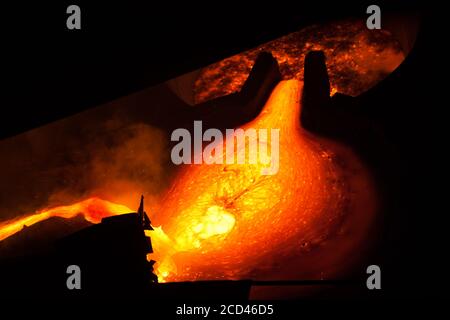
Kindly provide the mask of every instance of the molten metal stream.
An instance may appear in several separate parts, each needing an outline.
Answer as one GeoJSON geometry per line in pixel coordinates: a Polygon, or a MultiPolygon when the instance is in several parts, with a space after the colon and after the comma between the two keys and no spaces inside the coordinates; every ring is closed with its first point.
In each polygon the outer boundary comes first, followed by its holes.
{"type": "MultiPolygon", "coordinates": [[[[274,175],[261,175],[261,168],[267,164],[199,165],[186,166],[159,206],[154,216],[150,217],[157,227],[148,233],[152,240],[154,253],[148,257],[157,261],[155,269],[160,281],[170,281],[251,278],[255,279],[286,278],[318,278],[330,276],[348,264],[363,242],[375,212],[373,191],[370,177],[365,169],[351,151],[335,143],[311,135],[300,127],[300,96],[303,83],[294,79],[282,82],[275,88],[260,115],[242,128],[280,129],[279,152],[279,172],[274,175]]],[[[96,198],[92,198],[69,206],[58,207],[0,225],[0,240],[5,238],[20,230],[23,225],[30,225],[53,216],[71,218],[82,212],[90,222],[97,223],[105,216],[127,213],[134,211],[126,207],[96,198]]],[[[236,154],[247,150],[235,150],[236,154]]]]}
{"type": "Polygon", "coordinates": [[[94,197],[71,205],[64,206],[60,206],[46,210],[42,210],[34,214],[17,219],[11,220],[0,224],[0,241],[8,237],[21,230],[25,226],[29,226],[52,217],[60,217],[68,219],[76,217],[79,214],[83,214],[86,220],[92,223],[99,223],[103,217],[133,212],[134,211],[123,205],[113,203],[108,201],[94,197]]]}
{"type": "MultiPolygon", "coordinates": [[[[310,135],[300,127],[300,100],[303,83],[296,79],[282,82],[275,88],[260,115],[242,128],[280,129],[279,152],[280,156],[279,171],[274,175],[261,175],[261,169],[266,164],[192,165],[187,168],[168,193],[156,215],[154,221],[163,226],[151,234],[155,249],[156,271],[160,281],[169,281],[219,279],[266,278],[287,276],[291,270],[291,276],[319,276],[328,270],[325,264],[341,263],[335,253],[350,250],[353,244],[345,233],[353,232],[351,236],[355,242],[364,233],[373,212],[370,180],[366,171],[352,153],[343,147],[310,135]],[[325,252],[322,256],[311,258],[311,250],[325,252]],[[357,180],[342,169],[341,164],[357,175],[357,180]],[[365,204],[365,213],[358,209],[360,198],[365,204]],[[301,267],[310,259],[314,266],[301,267]],[[285,263],[296,263],[286,269],[285,263]],[[330,147],[339,152],[334,155],[330,147]],[[355,222],[359,231],[354,232],[355,222]],[[327,245],[331,240],[334,245],[327,245]]],[[[231,142],[230,138],[226,138],[225,144],[231,142]]]]}

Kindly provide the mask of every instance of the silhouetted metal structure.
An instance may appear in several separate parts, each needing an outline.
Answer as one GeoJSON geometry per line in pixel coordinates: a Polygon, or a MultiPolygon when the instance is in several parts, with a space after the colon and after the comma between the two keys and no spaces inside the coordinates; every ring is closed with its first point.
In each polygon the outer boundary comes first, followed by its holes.
{"type": "MultiPolygon", "coordinates": [[[[2,291],[7,292],[9,297],[32,298],[78,298],[82,299],[115,298],[126,298],[135,297],[161,300],[174,299],[192,300],[247,299],[250,291],[251,281],[206,281],[171,283],[158,283],[157,276],[152,272],[155,261],[146,259],[153,250],[150,238],[145,235],[145,231],[153,230],[150,219],[144,209],[144,199],[142,195],[138,212],[102,218],[101,223],[88,226],[57,240],[51,240],[39,243],[32,250],[8,258],[0,257],[0,282],[2,291]],[[81,289],[69,290],[66,284],[69,276],[66,269],[72,265],[78,266],[81,271],[81,289]]],[[[26,228],[11,238],[9,243],[14,243],[16,237],[22,248],[33,243],[33,228],[26,228]]],[[[52,220],[53,229],[63,220],[52,220]]]]}

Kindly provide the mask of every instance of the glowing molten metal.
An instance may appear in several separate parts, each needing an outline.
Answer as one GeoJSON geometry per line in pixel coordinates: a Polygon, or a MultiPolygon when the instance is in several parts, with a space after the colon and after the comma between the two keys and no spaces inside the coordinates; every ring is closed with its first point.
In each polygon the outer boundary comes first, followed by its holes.
{"type": "MultiPolygon", "coordinates": [[[[318,278],[331,276],[352,261],[361,243],[365,243],[367,230],[371,224],[375,209],[371,180],[366,170],[350,150],[333,142],[312,135],[300,127],[300,99],[303,82],[296,80],[286,80],[277,85],[259,116],[241,128],[279,129],[279,171],[274,175],[262,175],[261,168],[267,167],[267,163],[247,164],[208,164],[186,166],[150,218],[157,227],[148,233],[152,240],[154,251],[148,258],[156,260],[155,271],[160,281],[204,280],[209,279],[273,279],[318,278]]],[[[23,228],[54,216],[72,218],[81,213],[89,222],[96,223],[106,216],[128,213],[134,211],[124,206],[96,198],[91,198],[73,205],[58,207],[15,220],[0,224],[0,241],[23,228]]],[[[246,150],[251,142],[247,141],[240,150],[234,150],[235,155],[246,150]]],[[[231,138],[227,137],[224,144],[229,143],[231,138]]],[[[270,144],[270,140],[263,143],[270,144]]]]}
{"type": "Polygon", "coordinates": [[[42,210],[34,214],[0,224],[0,241],[21,230],[25,226],[29,226],[52,217],[73,218],[79,214],[83,214],[86,220],[92,223],[99,223],[103,217],[128,213],[133,212],[134,211],[123,205],[113,203],[108,201],[93,197],[88,199],[71,205],[63,206],[42,210]]]}
{"type": "MultiPolygon", "coordinates": [[[[370,181],[366,171],[350,151],[334,143],[312,136],[300,127],[300,98],[303,83],[295,79],[282,82],[275,88],[260,115],[242,128],[280,128],[279,154],[280,160],[278,173],[274,175],[261,175],[261,167],[267,164],[195,165],[187,166],[181,176],[171,188],[153,220],[158,225],[164,226],[150,233],[155,248],[156,272],[161,281],[202,280],[208,279],[275,278],[303,276],[318,277],[329,271],[330,264],[341,263],[342,256],[365,231],[373,211],[370,181]],[[361,198],[365,205],[365,213],[358,208],[361,198]],[[344,167],[352,173],[344,173],[344,167]],[[349,232],[353,240],[348,242],[349,232]],[[353,174],[358,176],[357,183],[353,174]]],[[[227,137],[225,143],[229,143],[231,138],[227,137]]],[[[236,154],[246,150],[235,150],[236,154]]]]}

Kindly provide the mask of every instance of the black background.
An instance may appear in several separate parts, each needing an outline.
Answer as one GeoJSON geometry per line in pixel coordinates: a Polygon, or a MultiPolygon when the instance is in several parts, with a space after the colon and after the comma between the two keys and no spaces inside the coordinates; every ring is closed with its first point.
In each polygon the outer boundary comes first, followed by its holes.
{"type": "MultiPolygon", "coordinates": [[[[296,30],[305,25],[350,16],[366,16],[367,2],[342,3],[310,1],[278,1],[273,4],[228,2],[201,3],[150,2],[146,3],[123,1],[111,3],[106,2],[78,1],[82,14],[82,30],[67,30],[66,25],[66,7],[76,2],[63,1],[56,4],[19,2],[2,6],[1,50],[2,54],[1,70],[3,99],[0,122],[0,138],[16,134],[138,90],[169,79],[296,30]]],[[[391,11],[418,7],[419,4],[409,1],[390,1],[382,8],[391,11]]]]}
{"type": "MultiPolygon", "coordinates": [[[[261,2],[247,4],[218,1],[203,4],[167,2],[162,5],[153,3],[95,3],[86,1],[64,2],[52,4],[29,4],[23,2],[1,6],[1,72],[0,139],[28,130],[169,79],[300,28],[309,24],[347,16],[363,16],[369,2],[354,3],[313,1],[277,1],[271,5],[261,2]],[[82,12],[82,30],[66,30],[66,7],[71,4],[79,4],[82,12]]],[[[376,117],[384,119],[389,136],[400,151],[404,166],[398,174],[403,180],[404,189],[396,195],[400,210],[386,232],[381,257],[387,267],[388,297],[440,297],[445,291],[446,270],[443,262],[448,251],[445,242],[445,215],[449,211],[440,205],[445,201],[444,157],[446,146],[444,135],[445,84],[443,67],[446,57],[445,36],[430,8],[412,1],[393,1],[379,4],[383,10],[394,11],[410,8],[423,10],[425,17],[412,66],[403,76],[402,85],[383,100],[383,105],[376,117]]]]}

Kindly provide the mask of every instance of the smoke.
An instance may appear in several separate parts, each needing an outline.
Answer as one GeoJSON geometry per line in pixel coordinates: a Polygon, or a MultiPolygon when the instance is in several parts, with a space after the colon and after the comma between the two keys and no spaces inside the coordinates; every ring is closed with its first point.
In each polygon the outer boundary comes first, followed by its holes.
{"type": "Polygon", "coordinates": [[[73,198],[73,194],[78,194],[77,198],[85,196],[95,196],[126,205],[131,208],[137,207],[140,195],[145,193],[147,202],[155,203],[161,191],[167,187],[166,164],[168,160],[164,133],[158,129],[142,123],[128,125],[111,133],[105,138],[94,139],[87,147],[86,155],[82,155],[83,161],[69,165],[64,173],[66,181],[70,181],[66,187],[53,193],[49,199],[49,203],[70,202],[73,198]]]}
{"type": "Polygon", "coordinates": [[[0,141],[0,221],[31,213],[44,208],[69,204],[94,196],[125,205],[131,208],[137,207],[140,195],[146,195],[146,205],[151,209],[170,182],[170,160],[166,132],[146,123],[144,119],[136,120],[136,115],[127,114],[127,97],[118,102],[114,102],[5,140],[0,141]]]}

